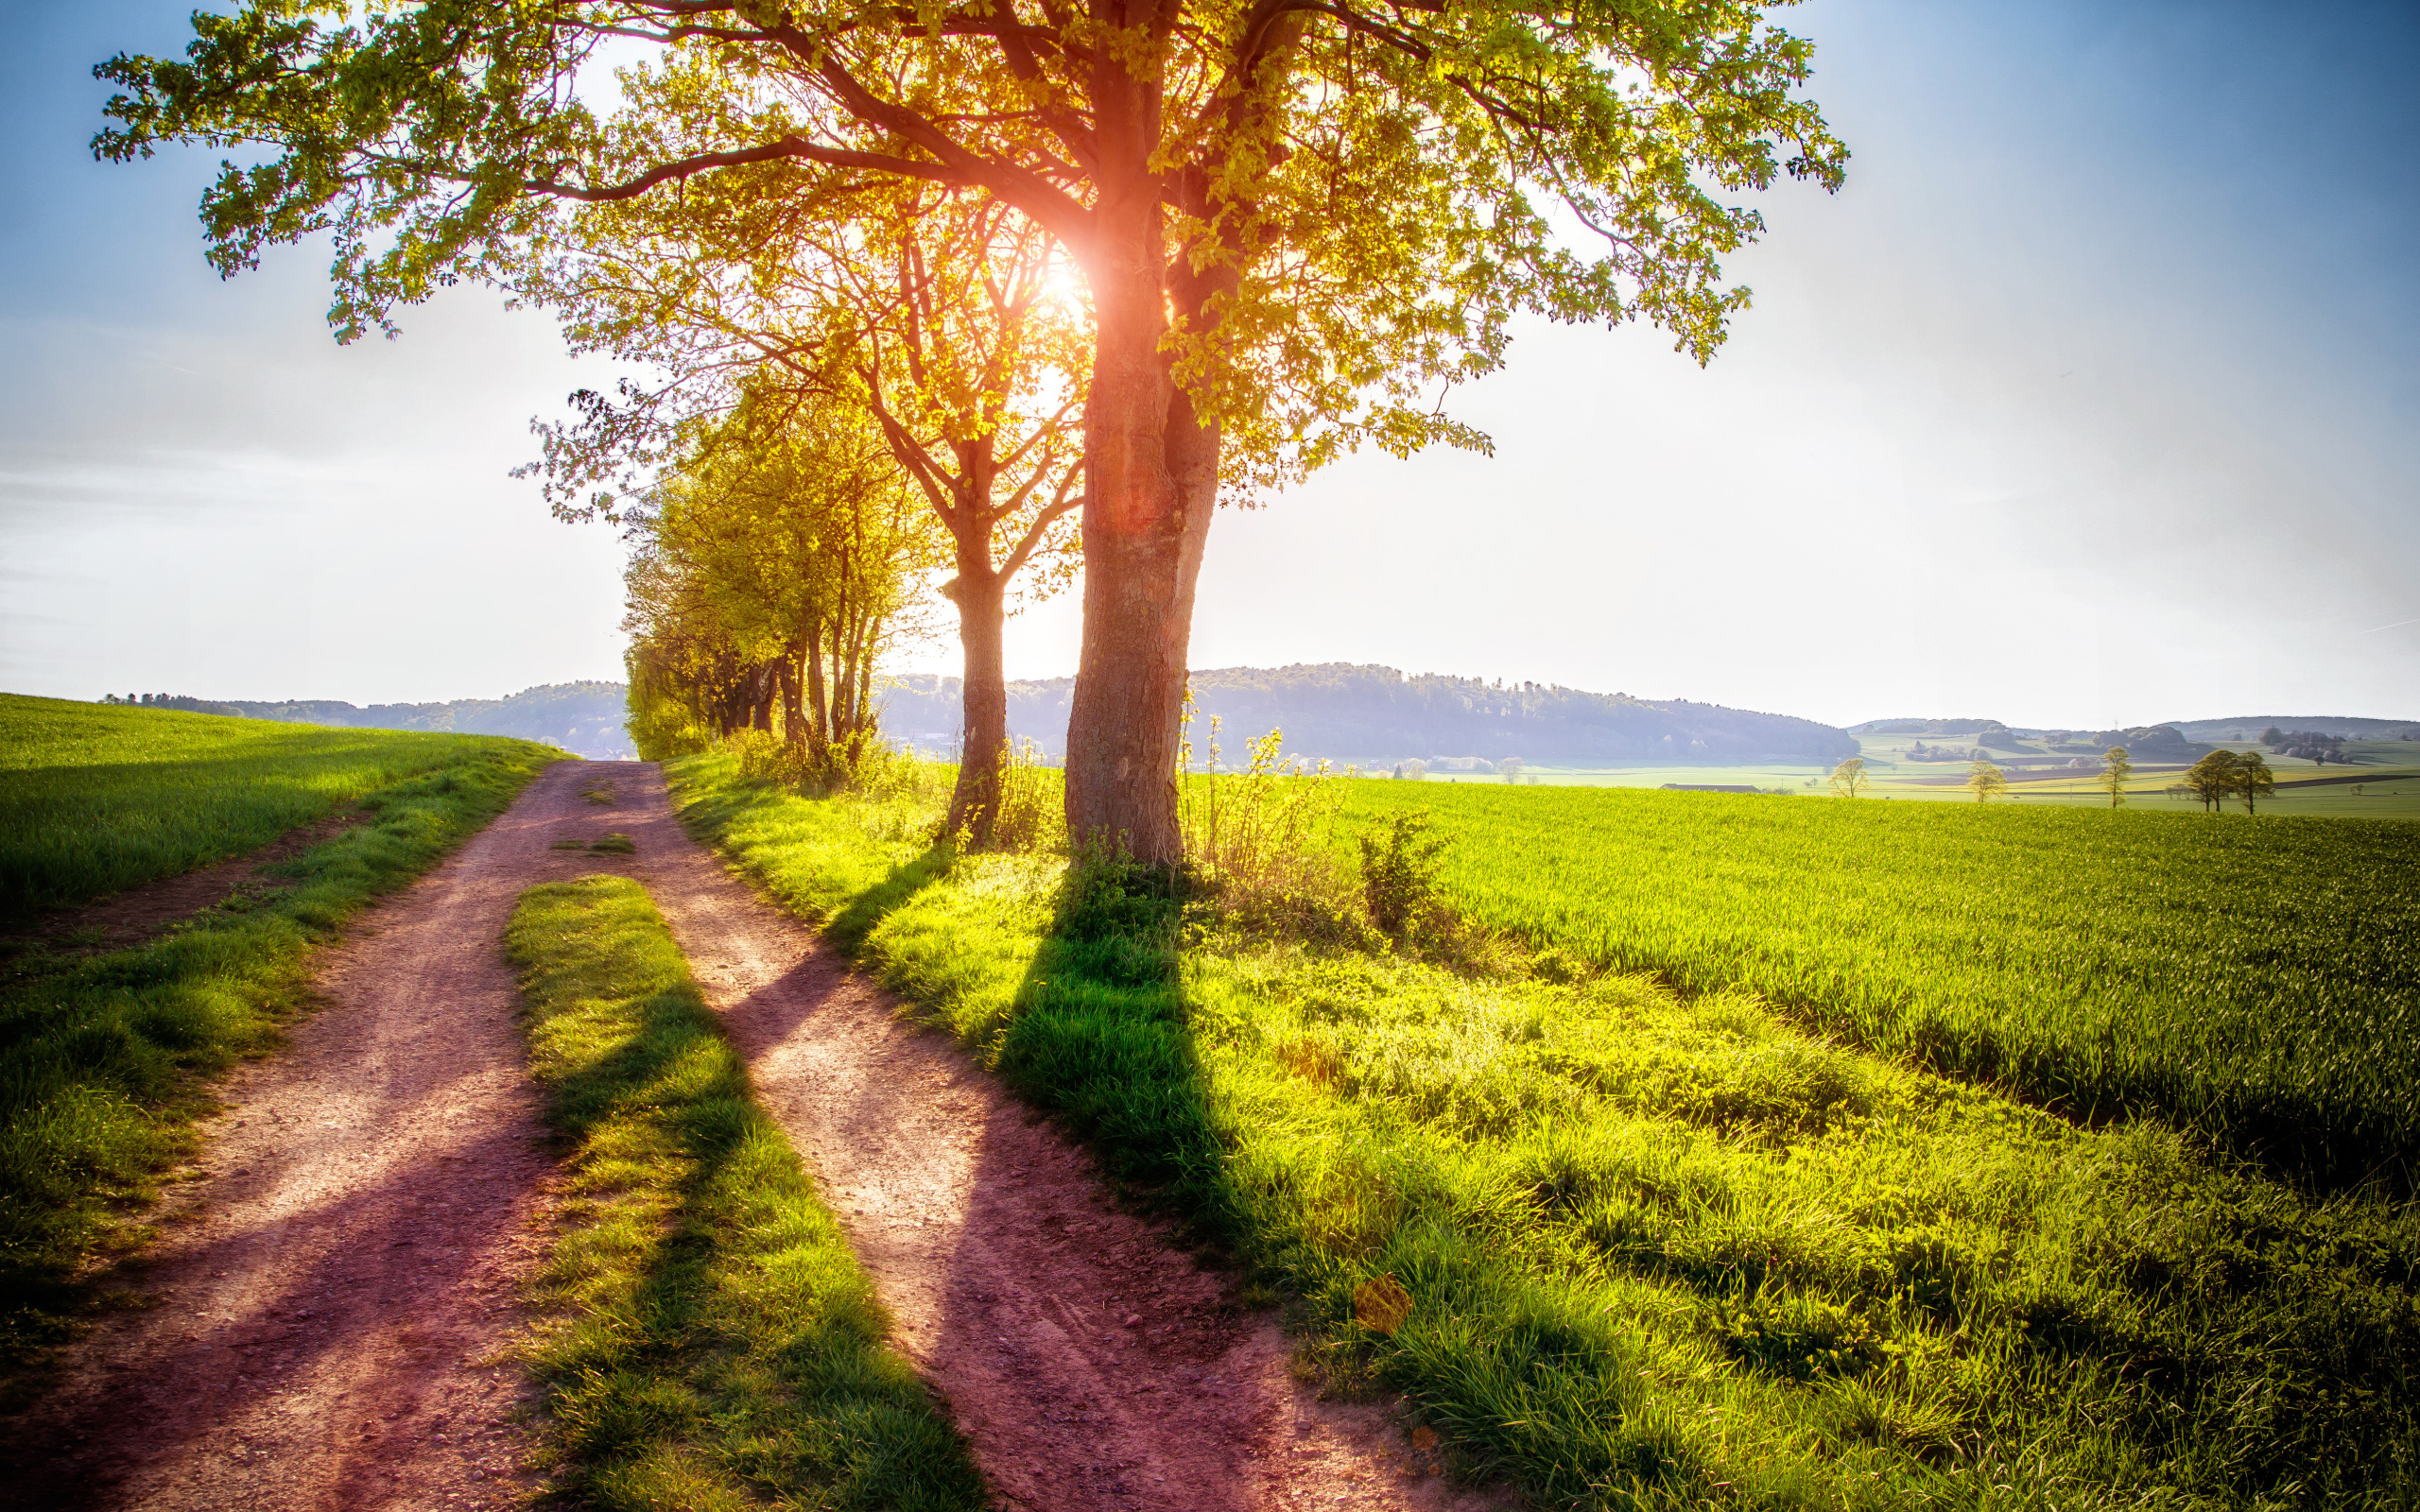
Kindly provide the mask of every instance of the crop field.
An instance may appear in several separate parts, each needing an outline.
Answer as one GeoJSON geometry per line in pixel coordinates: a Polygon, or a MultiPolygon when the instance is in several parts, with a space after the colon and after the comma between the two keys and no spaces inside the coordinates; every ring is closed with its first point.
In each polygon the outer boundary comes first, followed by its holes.
{"type": "Polygon", "coordinates": [[[91,954],[20,941],[0,980],[0,1366],[59,1338],[78,1306],[71,1279],[97,1248],[126,1236],[110,1215],[147,1195],[161,1169],[187,1144],[190,1115],[206,1101],[204,1077],[275,1042],[279,1025],[309,999],[309,951],[372,898],[404,885],[506,807],[526,782],[562,752],[514,739],[303,729],[181,713],[0,697],[0,846],[10,900],[19,907],[81,899],[250,850],[343,803],[360,810],[365,822],[274,868],[270,885],[235,895],[143,944],[91,954]]]}
{"type": "MultiPolygon", "coordinates": [[[[1454,895],[1484,907],[1504,900],[1507,846],[1558,857],[1571,894],[1523,893],[1597,926],[1553,933],[1528,964],[1480,966],[1237,936],[1101,872],[1048,855],[954,855],[928,847],[936,794],[810,800],[741,780],[729,757],[674,764],[685,820],[1093,1146],[1132,1199],[1177,1215],[1270,1296],[1292,1297],[1307,1365],[1335,1385],[1398,1389],[1468,1472],[1506,1477],[1546,1506],[2393,1506],[2420,1491],[2420,1231],[2405,1203],[2377,1189],[2324,1194],[2233,1160],[2161,1118],[2086,1126],[1996,1089],[1823,1033],[1721,971],[1756,965],[1720,926],[1730,892],[1683,889],[1709,918],[1650,976],[1612,949],[1633,915],[1590,913],[1590,902],[1711,868],[1736,884],[1761,849],[1767,885],[1792,887],[1791,868],[1826,873],[1799,906],[1838,911],[1850,901],[1837,847],[1849,841],[1935,858],[1972,885],[2037,881],[2061,812],[1985,811],[2025,838],[2008,847],[1958,839],[1978,816],[1945,808],[1597,792],[1356,783],[1346,819],[1368,823],[1395,801],[1428,801],[1451,838],[1454,895]],[[1764,833],[1763,813],[1893,828],[1764,833]],[[1687,945],[1707,951],[1701,979],[1675,983],[1687,945]],[[1623,865],[1579,870],[1583,837],[1623,865]],[[1573,960],[1589,941],[1615,970],[1573,960]]],[[[2152,865],[2168,834],[2199,868],[2189,822],[2141,817],[2125,867],[2152,865]]],[[[2271,979],[2341,1005],[2345,977],[2323,956],[2271,979]]],[[[2241,868],[2348,857],[2289,833],[2241,868]]],[[[2342,826],[2352,843],[2392,846],[2378,832],[2342,826]]]]}
{"type": "Polygon", "coordinates": [[[2379,1174],[2409,1181],[2420,1128],[2420,832],[2401,823],[2031,808],[1516,788],[1484,792],[1366,782],[1352,785],[1345,819],[1360,824],[1406,804],[1430,809],[1449,844],[1443,879],[1456,903],[1478,919],[1592,967],[1655,973],[1685,990],[1751,989],[1816,1028],[1945,1071],[1987,1077],[2078,1114],[2152,1108],[2295,1171],[2340,1183],[2379,1174]]]}
{"type": "MultiPolygon", "coordinates": [[[[328,729],[0,694],[0,924],[52,906],[78,902],[254,850],[296,827],[323,817],[363,794],[462,762],[468,737],[415,732],[328,729]]],[[[539,749],[527,743],[497,740],[493,748],[539,749]]]]}

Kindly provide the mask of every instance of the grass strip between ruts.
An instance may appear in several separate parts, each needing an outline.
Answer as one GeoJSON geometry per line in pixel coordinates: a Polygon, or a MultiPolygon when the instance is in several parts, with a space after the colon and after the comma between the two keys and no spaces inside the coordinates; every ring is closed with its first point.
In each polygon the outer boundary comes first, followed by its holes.
{"type": "Polygon", "coordinates": [[[370,819],[271,870],[286,885],[232,900],[138,947],[81,957],[31,950],[8,961],[0,987],[0,1366],[20,1362],[62,1339],[90,1299],[74,1278],[98,1249],[140,1244],[147,1230],[112,1217],[148,1197],[162,1170],[190,1146],[192,1118],[209,1107],[208,1077],[277,1044],[281,1026],[309,1000],[312,952],[365,903],[409,884],[491,820],[560,752],[532,743],[487,737],[448,737],[458,743],[455,764],[391,783],[354,800],[370,819]]]}
{"type": "Polygon", "coordinates": [[[640,885],[595,875],[527,891],[509,928],[509,951],[522,969],[532,1070],[549,1100],[551,1122],[573,1147],[561,1233],[540,1287],[554,1314],[532,1347],[532,1362],[548,1393],[558,1496],[593,1507],[714,1509],[771,1505],[894,1512],[983,1507],[987,1499],[963,1447],[903,1360],[884,1347],[888,1322],[866,1276],[786,1138],[754,1100],[744,1065],[705,1004],[670,933],[640,885]]]}

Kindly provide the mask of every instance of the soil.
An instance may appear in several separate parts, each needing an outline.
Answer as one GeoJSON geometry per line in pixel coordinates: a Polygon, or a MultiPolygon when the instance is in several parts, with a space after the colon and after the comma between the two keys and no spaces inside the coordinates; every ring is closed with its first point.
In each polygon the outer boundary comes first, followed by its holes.
{"type": "Polygon", "coordinates": [[[341,813],[290,831],[269,844],[243,855],[139,885],[109,897],[20,922],[0,936],[0,956],[36,944],[78,954],[126,949],[156,936],[187,919],[236,897],[254,898],[291,884],[263,875],[267,869],[366,821],[366,814],[341,813]]]}
{"type": "Polygon", "coordinates": [[[1507,1505],[1504,1497],[1453,1486],[1394,1408],[1322,1400],[1296,1377],[1275,1315],[1238,1306],[1229,1276],[1201,1268],[1160,1228],[1113,1205],[1083,1151],[1006,1092],[946,1037],[920,1030],[813,934],[735,879],[680,828],[651,764],[561,763],[434,874],[378,909],[328,959],[322,1009],[295,1028],[289,1052],[232,1077],[199,1160],[156,1217],[161,1236],[123,1280],[152,1305],[107,1320],[69,1353],[59,1386],[0,1431],[0,1478],[13,1504],[60,1508],[320,1509],[519,1507],[537,1494],[530,1394],[509,1352],[529,1319],[524,1297],[548,1244],[554,1166],[514,1021],[518,994],[500,940],[517,894],[538,882],[611,870],[648,885],[751,1068],[760,1095],[808,1161],[897,1322],[896,1342],[945,1402],[1003,1507],[1073,1512],[1263,1512],[1311,1506],[1461,1512],[1507,1505]],[[551,847],[628,835],[630,855],[551,847]]]}

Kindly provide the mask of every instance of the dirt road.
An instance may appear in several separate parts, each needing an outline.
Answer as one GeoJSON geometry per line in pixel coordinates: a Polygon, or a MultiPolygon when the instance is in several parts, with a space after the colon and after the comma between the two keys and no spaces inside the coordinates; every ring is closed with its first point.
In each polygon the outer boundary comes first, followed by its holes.
{"type": "Polygon", "coordinates": [[[946,1398],[986,1476],[1008,1505],[1062,1511],[1242,1512],[1291,1507],[1479,1508],[1498,1501],[1451,1490],[1380,1409],[1322,1403],[1294,1382],[1275,1319],[1233,1308],[1225,1280],[1199,1269],[1155,1228],[1108,1204],[1086,1156],[1005,1092],[942,1036],[903,1026],[893,1002],[687,839],[671,815],[657,770],[641,764],[590,764],[616,788],[616,824],[639,845],[627,869],[648,885],[751,1066],[760,1095],[807,1160],[899,1324],[897,1342],[946,1398]]]}
{"type": "Polygon", "coordinates": [[[246,1509],[510,1506],[525,1499],[520,1374],[498,1356],[522,1320],[518,1288],[544,1250],[544,1190],[551,1166],[516,1024],[517,992],[500,940],[519,891],[570,868],[546,843],[596,812],[580,799],[581,765],[565,762],[542,774],[510,811],[414,887],[360,916],[354,936],[330,953],[320,980],[326,1005],[295,1027],[287,1052],[238,1071],[223,1091],[226,1112],[204,1125],[205,1154],[154,1217],[162,1235],[128,1280],[156,1305],[109,1321],[71,1352],[64,1383],[24,1419],[0,1423],[0,1501],[42,1508],[246,1509]]]}
{"type": "Polygon", "coordinates": [[[328,1006],[297,1028],[291,1051],[235,1076],[193,1180],[167,1205],[140,1284],[159,1304],[104,1326],[75,1351],[65,1383],[26,1418],[0,1424],[0,1468],[11,1504],[102,1509],[503,1508],[529,1496],[523,1385],[502,1355],[523,1319],[519,1290],[544,1253],[549,1160],[515,1024],[516,992],[500,943],[515,897],[530,884],[611,869],[647,884],[752,1067],[761,1096],[808,1160],[899,1323],[898,1343],[943,1395],[1005,1506],[1068,1512],[1256,1512],[1299,1506],[1474,1510],[1500,1501],[1451,1489],[1381,1409],[1321,1403],[1293,1382],[1274,1319],[1234,1308],[1226,1287],[1148,1224],[1107,1204],[1086,1157],[1004,1092],[942,1036],[914,1031],[806,929],[763,902],[681,832],[652,765],[567,762],[541,776],[510,812],[409,892],[372,912],[324,973],[328,1006]],[[631,835],[637,853],[620,857],[549,849],[614,832],[631,835]],[[610,783],[610,808],[581,793],[610,783]]]}

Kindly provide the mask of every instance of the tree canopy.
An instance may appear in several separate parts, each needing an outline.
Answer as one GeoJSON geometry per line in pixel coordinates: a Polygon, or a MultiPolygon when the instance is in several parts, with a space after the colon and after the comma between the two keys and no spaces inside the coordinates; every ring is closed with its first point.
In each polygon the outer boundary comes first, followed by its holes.
{"type": "Polygon", "coordinates": [[[1195,580],[1219,481],[1276,479],[1364,441],[1403,453],[1439,438],[1480,445],[1438,405],[1439,389],[1498,365],[1513,316],[1656,323],[1703,361],[1747,296],[1724,285],[1720,262],[1760,230],[1757,213],[1729,200],[1788,173],[1836,187],[1847,156],[1800,88],[1812,49],[1767,22],[1756,0],[1198,0],[787,5],[772,0],[248,0],[229,15],[199,14],[184,60],[119,56],[98,71],[120,87],[95,150],[123,161],[175,140],[242,150],[204,197],[204,221],[222,271],[251,266],[268,244],[334,232],[337,329],[347,338],[387,324],[394,307],[460,277],[505,277],[543,236],[555,207],[680,192],[717,173],[779,162],[959,188],[1004,203],[1046,231],[1083,269],[1095,318],[1084,467],[1085,641],[1070,728],[1068,814],[1074,833],[1111,835],[1153,861],[1178,853],[1172,765],[1195,580]],[[645,58],[628,77],[627,97],[691,77],[711,95],[690,112],[591,108],[607,43],[645,58]]]}

